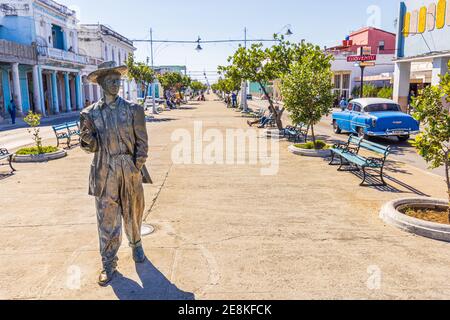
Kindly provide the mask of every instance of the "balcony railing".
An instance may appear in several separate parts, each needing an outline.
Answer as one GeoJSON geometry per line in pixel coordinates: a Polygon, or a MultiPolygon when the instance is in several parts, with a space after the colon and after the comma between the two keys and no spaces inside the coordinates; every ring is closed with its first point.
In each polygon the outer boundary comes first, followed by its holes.
{"type": "Polygon", "coordinates": [[[87,65],[89,62],[88,57],[71,52],[58,49],[54,48],[46,47],[39,46],[38,49],[39,56],[44,57],[55,60],[77,64],[87,65]]]}
{"type": "Polygon", "coordinates": [[[36,50],[35,46],[24,45],[14,42],[8,41],[0,38],[0,56],[1,56],[9,61],[14,62],[21,62],[24,60],[34,62],[36,62],[37,58],[36,50]]]}
{"type": "Polygon", "coordinates": [[[52,0],[40,0],[38,1],[58,11],[63,14],[70,16],[76,15],[75,14],[76,12],[63,5],[60,4],[52,0]]]}

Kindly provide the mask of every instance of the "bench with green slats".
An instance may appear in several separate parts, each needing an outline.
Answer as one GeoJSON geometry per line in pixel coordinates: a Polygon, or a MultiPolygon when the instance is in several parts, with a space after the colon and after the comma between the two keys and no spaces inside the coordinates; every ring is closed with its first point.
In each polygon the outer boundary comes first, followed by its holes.
{"type": "Polygon", "coordinates": [[[369,175],[366,169],[379,169],[380,173],[380,178],[382,182],[381,186],[385,186],[386,184],[383,177],[383,173],[386,160],[390,153],[391,147],[389,146],[383,146],[354,136],[350,136],[348,141],[345,145],[344,143],[337,144],[331,149],[332,157],[330,165],[336,165],[335,158],[339,158],[340,160],[338,171],[363,171],[363,181],[360,186],[364,185],[369,175]],[[366,157],[360,154],[360,150],[365,150],[378,155],[380,157],[366,157]],[[343,170],[344,166],[351,166],[351,169],[343,170]]]}

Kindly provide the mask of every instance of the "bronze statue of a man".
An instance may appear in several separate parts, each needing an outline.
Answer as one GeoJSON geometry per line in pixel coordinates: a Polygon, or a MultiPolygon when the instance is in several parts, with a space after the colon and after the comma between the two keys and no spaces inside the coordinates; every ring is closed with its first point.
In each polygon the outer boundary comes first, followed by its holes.
{"type": "Polygon", "coordinates": [[[145,204],[143,187],[143,183],[152,183],[145,165],[148,155],[148,139],[144,109],[140,106],[126,101],[118,96],[122,77],[127,71],[127,66],[116,67],[115,62],[107,62],[99,66],[99,69],[88,76],[88,81],[100,85],[104,91],[103,99],[83,110],[80,117],[81,131],[81,145],[82,149],[95,155],[91,169],[89,195],[96,197],[97,218],[103,269],[99,277],[99,285],[106,286],[112,279],[116,271],[118,260],[117,256],[122,240],[122,219],[129,244],[133,251],[133,258],[136,263],[142,263],[146,259],[141,240],[141,229],[145,204]]]}

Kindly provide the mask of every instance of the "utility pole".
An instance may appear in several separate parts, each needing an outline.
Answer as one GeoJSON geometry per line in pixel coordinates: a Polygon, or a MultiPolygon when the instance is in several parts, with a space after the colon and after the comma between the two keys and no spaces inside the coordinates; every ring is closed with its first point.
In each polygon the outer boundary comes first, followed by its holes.
{"type": "MultiPolygon", "coordinates": [[[[156,107],[156,79],[154,79],[152,83],[152,105],[153,111],[152,109],[153,114],[158,114],[156,107]]],[[[151,27],[150,32],[150,36],[151,54],[151,67],[154,71],[154,60],[153,41],[153,31],[151,27]]]]}
{"type": "MultiPolygon", "coordinates": [[[[247,93],[247,80],[245,79],[244,78],[241,87],[241,107],[243,111],[241,112],[245,113],[248,113],[247,93]]],[[[246,50],[247,48],[247,29],[245,26],[244,33],[244,46],[246,50]]]]}

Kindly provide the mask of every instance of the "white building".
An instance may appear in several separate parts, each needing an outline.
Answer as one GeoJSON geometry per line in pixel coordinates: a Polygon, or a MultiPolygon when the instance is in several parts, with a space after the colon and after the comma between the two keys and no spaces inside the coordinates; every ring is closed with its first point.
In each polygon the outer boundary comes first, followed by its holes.
{"type": "Polygon", "coordinates": [[[394,98],[406,111],[408,103],[408,98],[411,91],[417,91],[418,88],[428,85],[438,85],[440,82],[440,76],[448,72],[448,64],[450,60],[450,0],[408,0],[400,3],[397,43],[397,56],[395,62],[394,98]]]}
{"type": "MultiPolygon", "coordinates": [[[[100,24],[80,24],[78,28],[78,36],[80,52],[89,57],[91,63],[83,71],[83,79],[84,95],[86,100],[84,104],[92,103],[99,100],[101,93],[99,86],[87,82],[86,77],[89,73],[97,69],[98,64],[108,61],[115,61],[117,65],[125,65],[129,55],[133,54],[136,49],[133,45],[132,41],[116,32],[107,26],[100,24]]],[[[136,83],[124,78],[119,95],[126,100],[137,101],[138,93],[136,83]]]]}

